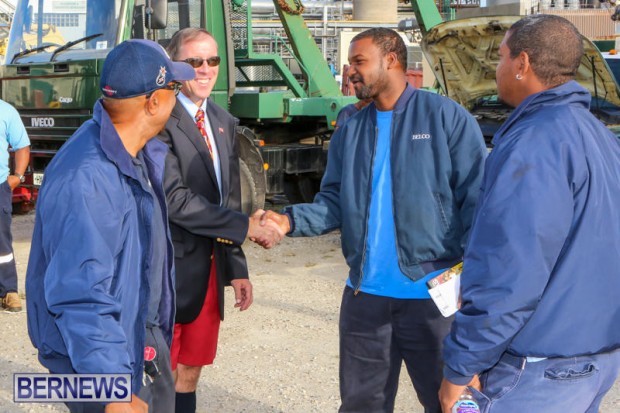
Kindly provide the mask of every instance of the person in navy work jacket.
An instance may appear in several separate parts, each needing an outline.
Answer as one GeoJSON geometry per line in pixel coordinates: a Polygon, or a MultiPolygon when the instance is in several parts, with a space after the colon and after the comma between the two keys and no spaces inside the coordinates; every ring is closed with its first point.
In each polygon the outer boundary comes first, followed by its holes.
{"type": "Polygon", "coordinates": [[[481,132],[474,118],[455,102],[442,96],[412,88],[406,82],[406,45],[395,31],[383,28],[366,30],[353,38],[349,51],[349,75],[359,100],[372,99],[371,103],[346,121],[335,133],[330,143],[327,166],[320,190],[312,204],[298,204],[286,209],[283,216],[268,210],[264,217],[265,223],[271,219],[280,223],[282,231],[292,236],[314,236],[340,228],[343,252],[350,268],[343,294],[340,316],[340,412],[393,412],[401,366],[404,361],[419,399],[426,413],[439,413],[441,409],[437,393],[442,379],[442,342],[449,330],[453,317],[443,317],[429,295],[425,281],[461,261],[481,181],[486,150],[481,132]]]}
{"type": "Polygon", "coordinates": [[[444,413],[448,413],[467,384],[479,374],[483,392],[473,391],[484,412],[597,413],[603,396],[615,382],[620,366],[620,303],[618,299],[620,258],[620,141],[588,111],[592,95],[573,80],[584,54],[582,37],[571,23],[559,16],[533,15],[518,21],[507,32],[499,48],[500,59],[496,72],[499,98],[516,108],[494,137],[495,146],[487,161],[481,192],[465,256],[462,278],[462,307],[457,315],[444,349],[445,370],[440,396],[444,413]]]}
{"type": "Polygon", "coordinates": [[[159,44],[146,40],[130,40],[122,43],[112,50],[105,60],[100,81],[103,97],[95,104],[93,118],[85,123],[61,148],[47,168],[37,203],[35,225],[26,278],[28,329],[32,343],[38,350],[39,361],[54,374],[131,374],[133,397],[131,403],[68,402],[70,412],[147,412],[170,413],[174,408],[174,390],[169,355],[174,315],[174,290],[173,251],[166,218],[167,211],[162,183],[167,146],[154,138],[164,126],[174,106],[182,81],[194,78],[194,72],[189,64],[172,62],[159,44]]]}

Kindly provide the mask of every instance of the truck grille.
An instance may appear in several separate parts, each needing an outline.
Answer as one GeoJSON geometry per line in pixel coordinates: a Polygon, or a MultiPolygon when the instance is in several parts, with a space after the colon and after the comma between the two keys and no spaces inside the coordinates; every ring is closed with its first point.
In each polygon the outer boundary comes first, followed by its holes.
{"type": "Polygon", "coordinates": [[[32,171],[42,171],[62,145],[83,123],[92,117],[92,110],[58,110],[48,111],[21,109],[20,112],[21,119],[25,126],[31,142],[31,161],[30,163],[32,171]]]}

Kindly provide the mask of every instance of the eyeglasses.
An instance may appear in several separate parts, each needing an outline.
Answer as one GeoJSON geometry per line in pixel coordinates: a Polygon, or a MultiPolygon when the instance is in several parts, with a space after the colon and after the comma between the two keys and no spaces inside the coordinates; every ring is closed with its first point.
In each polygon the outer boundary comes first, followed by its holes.
{"type": "Polygon", "coordinates": [[[181,90],[183,86],[184,85],[180,82],[172,82],[162,87],[162,89],[169,90],[173,90],[176,97],[178,95],[181,90]]]}
{"type": "Polygon", "coordinates": [[[194,68],[198,68],[202,66],[205,61],[206,61],[208,66],[213,67],[219,66],[221,59],[219,56],[213,56],[206,59],[205,59],[198,57],[193,57],[182,60],[184,62],[189,64],[194,68]]]}

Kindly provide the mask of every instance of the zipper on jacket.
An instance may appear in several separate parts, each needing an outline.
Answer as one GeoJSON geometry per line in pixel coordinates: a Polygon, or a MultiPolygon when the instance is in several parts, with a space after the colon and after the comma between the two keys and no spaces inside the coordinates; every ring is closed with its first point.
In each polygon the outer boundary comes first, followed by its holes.
{"type": "Polygon", "coordinates": [[[369,200],[365,215],[364,240],[361,263],[360,264],[360,276],[357,285],[354,290],[354,297],[359,293],[363,279],[364,273],[364,266],[367,244],[368,227],[368,223],[370,211],[370,207],[372,196],[372,186],[373,178],[374,166],[378,136],[378,129],[379,128],[375,127],[375,131],[373,151],[370,166],[371,166],[370,173],[370,177],[368,186],[370,191],[367,191],[369,200]]]}
{"type": "MultiPolygon", "coordinates": [[[[396,223],[396,217],[394,197],[395,192],[394,187],[394,182],[396,182],[394,178],[391,160],[392,154],[392,146],[394,135],[393,133],[395,125],[395,117],[393,113],[392,118],[390,134],[390,159],[388,160],[390,163],[391,187],[392,203],[392,212],[394,232],[394,238],[396,251],[397,261],[398,268],[400,269],[400,265],[401,259],[399,250],[398,233],[398,229],[396,223]]],[[[403,274],[413,281],[415,281],[410,277],[403,272],[403,274]]]]}

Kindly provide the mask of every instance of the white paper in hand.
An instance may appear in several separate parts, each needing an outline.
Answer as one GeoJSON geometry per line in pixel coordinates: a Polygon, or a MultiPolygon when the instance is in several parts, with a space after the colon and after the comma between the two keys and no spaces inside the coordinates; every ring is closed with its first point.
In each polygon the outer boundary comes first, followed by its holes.
{"type": "Polygon", "coordinates": [[[460,282],[460,277],[462,269],[462,263],[460,263],[428,281],[429,289],[429,293],[431,297],[444,317],[448,317],[454,314],[459,308],[460,282]]]}

